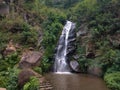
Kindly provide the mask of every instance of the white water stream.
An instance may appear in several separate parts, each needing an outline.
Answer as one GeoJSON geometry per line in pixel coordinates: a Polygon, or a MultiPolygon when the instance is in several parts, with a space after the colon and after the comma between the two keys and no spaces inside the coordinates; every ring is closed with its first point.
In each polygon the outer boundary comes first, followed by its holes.
{"type": "Polygon", "coordinates": [[[54,68],[54,72],[61,73],[69,73],[71,71],[67,60],[68,59],[67,55],[68,43],[69,33],[71,29],[75,29],[72,27],[76,25],[70,21],[67,21],[66,25],[64,27],[61,35],[59,41],[57,49],[57,52],[55,57],[54,68]]]}

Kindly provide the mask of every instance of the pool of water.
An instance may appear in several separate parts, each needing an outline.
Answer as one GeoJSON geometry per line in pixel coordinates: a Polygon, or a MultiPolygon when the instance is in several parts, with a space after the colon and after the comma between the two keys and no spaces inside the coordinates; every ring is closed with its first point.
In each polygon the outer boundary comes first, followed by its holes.
{"type": "Polygon", "coordinates": [[[46,77],[51,83],[53,87],[53,90],[109,90],[106,86],[104,81],[100,78],[94,76],[82,74],[62,74],[48,73],[49,74],[45,75],[46,77]]]}

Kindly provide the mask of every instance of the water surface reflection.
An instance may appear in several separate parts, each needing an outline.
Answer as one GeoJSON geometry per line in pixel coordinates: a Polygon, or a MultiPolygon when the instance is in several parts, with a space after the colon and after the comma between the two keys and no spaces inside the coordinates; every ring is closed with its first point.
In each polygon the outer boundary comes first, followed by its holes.
{"type": "Polygon", "coordinates": [[[106,86],[103,80],[97,77],[92,76],[83,74],[58,74],[50,73],[46,75],[46,78],[50,81],[54,88],[53,90],[109,90],[106,86]]]}

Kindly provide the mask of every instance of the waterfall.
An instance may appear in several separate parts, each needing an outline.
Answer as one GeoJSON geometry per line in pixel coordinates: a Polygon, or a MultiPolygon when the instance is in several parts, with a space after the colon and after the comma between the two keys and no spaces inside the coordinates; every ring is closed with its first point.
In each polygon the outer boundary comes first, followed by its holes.
{"type": "Polygon", "coordinates": [[[57,48],[56,54],[55,57],[54,68],[54,72],[70,72],[71,70],[69,66],[68,55],[69,51],[68,48],[69,40],[70,38],[71,40],[70,35],[73,36],[71,35],[75,27],[75,24],[70,21],[67,21],[65,26],[64,27],[61,35],[59,41],[57,48]]]}

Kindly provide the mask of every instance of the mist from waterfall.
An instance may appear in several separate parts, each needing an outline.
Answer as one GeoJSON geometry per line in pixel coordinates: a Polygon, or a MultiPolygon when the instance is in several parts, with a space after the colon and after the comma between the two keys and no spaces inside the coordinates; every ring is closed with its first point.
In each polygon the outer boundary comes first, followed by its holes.
{"type": "Polygon", "coordinates": [[[59,41],[57,48],[57,51],[55,57],[54,68],[54,72],[60,73],[65,72],[63,73],[67,72],[66,73],[71,71],[70,66],[69,68],[68,58],[67,53],[68,55],[68,44],[69,44],[68,40],[70,35],[70,31],[74,29],[75,28],[75,24],[70,21],[67,21],[65,26],[64,27],[61,35],[59,41]]]}

